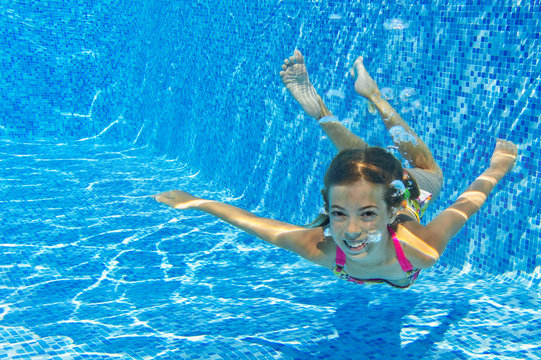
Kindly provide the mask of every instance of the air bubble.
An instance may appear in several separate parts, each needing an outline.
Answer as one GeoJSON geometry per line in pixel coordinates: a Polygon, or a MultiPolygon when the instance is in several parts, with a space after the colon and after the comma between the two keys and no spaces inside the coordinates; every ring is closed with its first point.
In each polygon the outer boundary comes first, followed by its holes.
{"type": "Polygon", "coordinates": [[[399,97],[401,101],[406,102],[410,101],[411,99],[416,93],[415,89],[411,88],[404,88],[400,93],[399,97]]]}
{"type": "Polygon", "coordinates": [[[417,142],[413,134],[407,132],[402,126],[395,126],[390,129],[389,128],[389,133],[392,138],[394,143],[398,145],[402,144],[403,143],[408,143],[408,142],[414,145],[417,145],[417,142]]]}
{"type": "Polygon", "coordinates": [[[325,94],[327,98],[336,97],[340,98],[341,100],[345,100],[345,94],[343,90],[333,89],[329,89],[325,94]]]}
{"type": "Polygon", "coordinates": [[[394,92],[391,88],[387,87],[381,89],[381,94],[384,99],[388,101],[390,101],[394,100],[395,97],[394,92]]]}
{"type": "Polygon", "coordinates": [[[368,101],[367,102],[367,108],[370,114],[374,115],[377,114],[377,110],[375,106],[372,102],[368,101]]]}
{"type": "Polygon", "coordinates": [[[413,109],[417,110],[421,108],[421,102],[418,100],[416,100],[411,103],[412,110],[413,109]]]}

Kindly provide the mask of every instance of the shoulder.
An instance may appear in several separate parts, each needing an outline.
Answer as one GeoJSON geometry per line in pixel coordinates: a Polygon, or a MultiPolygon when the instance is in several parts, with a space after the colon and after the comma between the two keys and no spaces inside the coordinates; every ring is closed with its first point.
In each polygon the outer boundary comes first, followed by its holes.
{"type": "Polygon", "coordinates": [[[426,238],[429,234],[426,228],[422,225],[414,221],[407,221],[409,222],[399,223],[395,228],[397,237],[401,243],[406,257],[415,268],[427,268],[433,266],[439,258],[439,253],[427,243],[426,238]]]}
{"type": "Polygon", "coordinates": [[[326,237],[324,234],[323,228],[319,227],[314,228],[300,228],[297,230],[283,232],[280,236],[282,241],[287,242],[287,246],[283,246],[293,252],[314,263],[327,268],[332,268],[336,251],[336,245],[331,237],[326,237]]]}

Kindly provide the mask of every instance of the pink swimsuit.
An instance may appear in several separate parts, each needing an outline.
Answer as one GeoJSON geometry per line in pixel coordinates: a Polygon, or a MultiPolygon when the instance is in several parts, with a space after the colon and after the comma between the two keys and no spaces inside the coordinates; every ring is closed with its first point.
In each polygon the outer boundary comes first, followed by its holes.
{"type": "Polygon", "coordinates": [[[345,267],[346,257],[343,251],[337,246],[336,253],[335,265],[332,270],[334,274],[341,278],[358,284],[373,283],[386,283],[394,287],[401,288],[406,288],[412,285],[417,278],[421,270],[414,268],[405,256],[399,241],[396,236],[395,232],[388,226],[388,230],[391,234],[397,258],[402,270],[406,273],[409,280],[409,284],[404,286],[397,285],[384,279],[358,279],[348,275],[344,267],[345,267]]]}

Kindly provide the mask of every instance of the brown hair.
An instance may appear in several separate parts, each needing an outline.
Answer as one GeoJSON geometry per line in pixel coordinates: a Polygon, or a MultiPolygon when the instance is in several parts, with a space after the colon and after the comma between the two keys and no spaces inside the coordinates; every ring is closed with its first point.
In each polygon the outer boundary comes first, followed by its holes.
{"type": "MultiPolygon", "coordinates": [[[[395,191],[389,185],[394,180],[401,180],[403,176],[403,168],[401,164],[393,155],[382,148],[378,147],[367,147],[363,148],[346,149],[339,152],[332,160],[326,172],[324,179],[324,189],[320,190],[323,197],[325,210],[328,214],[329,208],[329,191],[332,186],[337,185],[345,185],[353,183],[360,180],[365,180],[375,184],[383,184],[386,188],[384,200],[387,205],[388,209],[399,207],[404,198],[396,195],[395,191]]],[[[321,213],[314,221],[307,225],[309,227],[325,226],[329,224],[329,215],[321,213]]]]}

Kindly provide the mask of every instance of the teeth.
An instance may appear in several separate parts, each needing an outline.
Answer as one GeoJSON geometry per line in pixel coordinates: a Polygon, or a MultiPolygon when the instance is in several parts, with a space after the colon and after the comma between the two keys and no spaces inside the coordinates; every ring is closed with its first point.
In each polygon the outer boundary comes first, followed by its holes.
{"type": "Polygon", "coordinates": [[[346,241],[346,243],[349,247],[356,248],[361,246],[364,245],[364,242],[361,241],[357,242],[346,241]]]}

